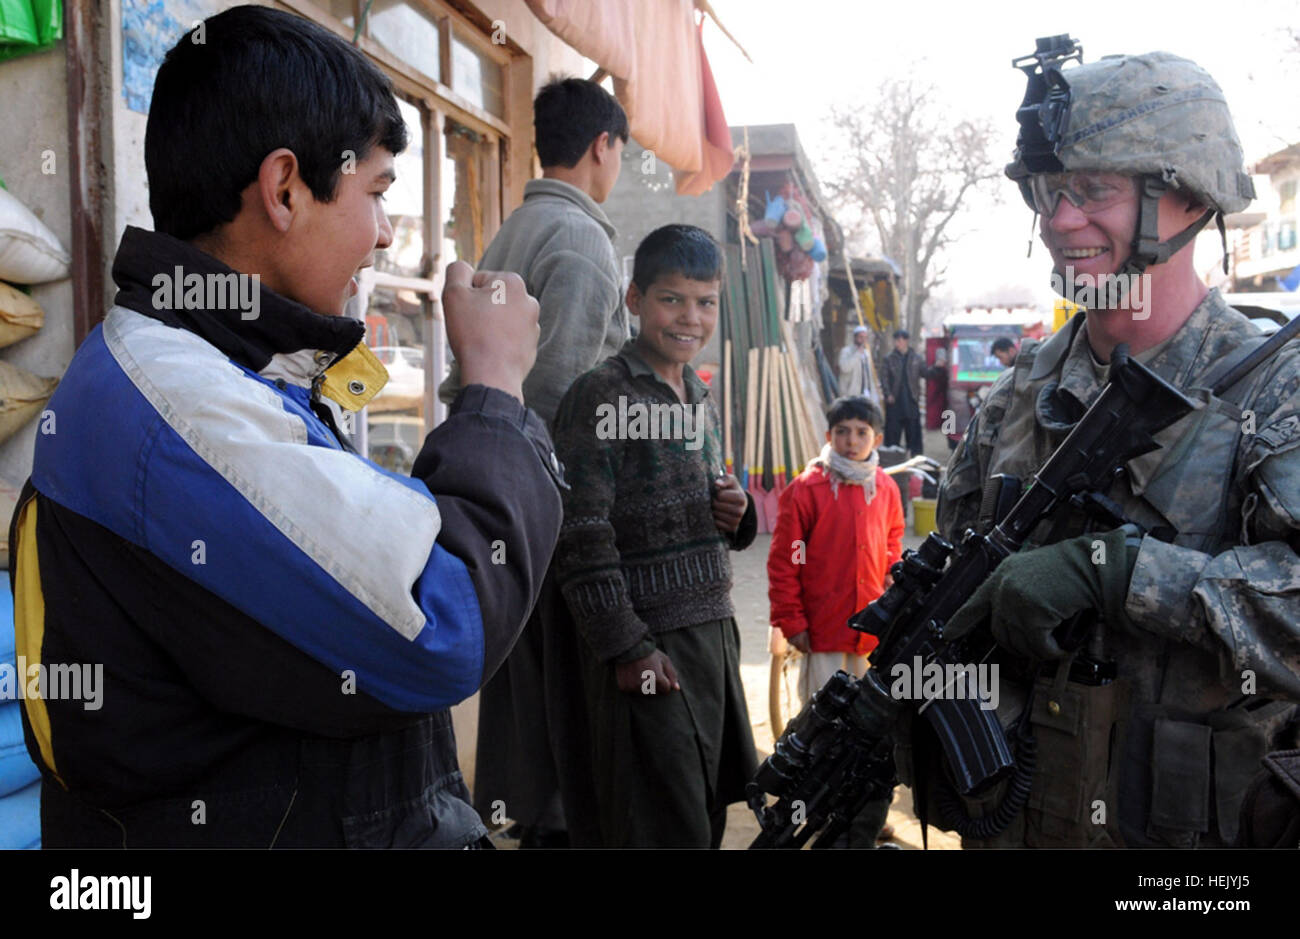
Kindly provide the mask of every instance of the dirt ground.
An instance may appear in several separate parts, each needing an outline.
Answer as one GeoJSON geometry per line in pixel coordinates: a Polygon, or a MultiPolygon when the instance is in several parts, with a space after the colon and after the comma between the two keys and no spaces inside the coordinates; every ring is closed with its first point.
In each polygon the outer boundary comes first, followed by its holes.
{"type": "MultiPolygon", "coordinates": [[[[741,672],[754,736],[760,760],[771,753],[773,741],[769,715],[768,694],[771,667],[766,567],[770,535],[760,534],[753,545],[745,551],[732,553],[733,575],[732,598],[741,632],[741,672]]],[[[453,710],[460,765],[469,786],[473,785],[474,750],[477,728],[477,699],[476,695],[453,710]]],[[[899,786],[888,818],[895,830],[895,842],[905,849],[920,849],[922,845],[920,824],[913,815],[910,789],[899,786]]],[[[743,849],[758,835],[759,829],[755,818],[746,806],[738,803],[729,807],[727,828],[722,845],[723,849],[743,849]]],[[[959,838],[932,828],[929,833],[929,849],[960,849],[959,838]]],[[[925,441],[927,454],[944,461],[948,458],[943,436],[935,432],[927,432],[925,441]]],[[[917,547],[923,539],[912,531],[910,512],[903,547],[917,547]]]]}

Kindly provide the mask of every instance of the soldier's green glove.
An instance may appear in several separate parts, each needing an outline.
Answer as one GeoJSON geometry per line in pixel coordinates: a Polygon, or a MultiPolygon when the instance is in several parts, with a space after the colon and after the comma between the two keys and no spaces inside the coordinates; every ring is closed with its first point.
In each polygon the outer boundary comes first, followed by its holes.
{"type": "Polygon", "coordinates": [[[1108,622],[1122,623],[1130,578],[1137,556],[1137,544],[1130,531],[1122,528],[1103,534],[1089,534],[1009,556],[945,625],[944,638],[958,638],[989,619],[994,637],[1001,646],[1021,656],[1041,660],[1055,660],[1066,656],[1051,633],[1076,613],[1090,609],[1099,611],[1108,622]]]}

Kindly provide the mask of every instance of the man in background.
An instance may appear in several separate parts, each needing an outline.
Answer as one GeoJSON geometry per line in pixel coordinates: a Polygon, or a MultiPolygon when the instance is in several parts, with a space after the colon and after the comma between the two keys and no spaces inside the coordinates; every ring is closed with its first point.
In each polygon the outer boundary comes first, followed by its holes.
{"type": "Polygon", "coordinates": [[[1003,336],[998,338],[991,344],[990,353],[1005,368],[1010,368],[1014,363],[1018,350],[1016,344],[1011,338],[1003,336]]]}
{"type": "Polygon", "coordinates": [[[882,382],[887,408],[886,414],[885,447],[897,446],[905,433],[908,453],[914,456],[924,453],[920,424],[920,382],[924,365],[920,356],[910,349],[910,335],[906,329],[897,329],[893,335],[895,348],[885,360],[882,369],[882,382]]]}
{"type": "Polygon", "coordinates": [[[839,355],[839,396],[874,395],[870,382],[871,378],[870,351],[867,345],[869,331],[866,326],[858,325],[853,332],[853,344],[844,346],[839,355]]]}
{"type": "MultiPolygon", "coordinates": [[[[540,90],[534,102],[535,139],[543,176],[525,185],[523,203],[504,223],[479,262],[490,270],[517,272],[540,305],[537,358],[523,385],[524,401],[550,425],[560,400],[575,378],[618,351],[628,334],[626,311],[621,302],[621,278],[611,243],[616,231],[599,206],[613,189],[621,168],[621,153],[629,134],[626,115],[616,100],[596,83],[577,78],[554,79],[540,90]]],[[[559,847],[568,843],[557,765],[551,745],[563,737],[565,721],[553,705],[548,715],[543,671],[577,674],[557,664],[563,653],[546,639],[554,633],[542,625],[565,608],[549,578],[517,646],[480,695],[474,806],[486,818],[508,817],[520,825],[522,846],[559,847]]],[[[441,401],[450,402],[461,389],[459,363],[455,363],[439,390],[441,401]]]]}

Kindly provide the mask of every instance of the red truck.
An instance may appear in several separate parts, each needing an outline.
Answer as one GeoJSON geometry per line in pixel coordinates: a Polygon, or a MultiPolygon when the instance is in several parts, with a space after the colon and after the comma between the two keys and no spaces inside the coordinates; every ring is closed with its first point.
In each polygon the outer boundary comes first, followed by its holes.
{"type": "Polygon", "coordinates": [[[1018,348],[1023,338],[1041,338],[1051,332],[1053,313],[1018,308],[967,309],[945,318],[943,336],[926,338],[927,390],[926,428],[943,430],[953,448],[963,434],[974,412],[992,384],[1005,367],[993,353],[992,346],[1000,338],[1007,338],[1018,348]]]}

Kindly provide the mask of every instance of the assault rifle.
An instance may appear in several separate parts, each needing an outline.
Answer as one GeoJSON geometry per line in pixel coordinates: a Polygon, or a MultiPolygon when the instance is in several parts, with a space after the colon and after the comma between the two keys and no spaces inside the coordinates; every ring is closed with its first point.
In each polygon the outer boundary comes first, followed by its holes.
{"type": "MultiPolygon", "coordinates": [[[[956,547],[932,531],[918,550],[909,550],[891,571],[895,582],[882,596],[850,619],[849,625],[880,638],[863,680],[838,671],[789,725],[747,788],[748,802],[762,829],[752,848],[799,848],[820,832],[814,847],[830,846],[869,801],[886,797],[895,783],[891,733],[908,708],[916,710],[936,733],[958,793],[975,796],[1014,773],[1010,795],[975,834],[986,837],[1015,818],[1027,797],[1034,767],[1017,764],[997,715],[972,697],[941,694],[925,701],[895,699],[882,676],[890,676],[895,663],[934,665],[950,675],[991,654],[995,645],[985,629],[953,641],[944,637],[944,625],[1006,557],[1018,550],[1040,522],[1077,509],[1116,527],[1124,521],[1122,511],[1105,494],[1129,460],[1158,448],[1154,435],[1194,409],[1195,403],[1129,355],[1122,343],[1114,351],[1107,385],[1023,491],[1018,479],[994,475],[984,490],[980,514],[988,533],[967,530],[956,547]]],[[[1084,642],[1077,618],[1057,629],[1056,640],[1069,651],[1084,642]]],[[[1091,671],[1103,682],[1106,664],[1081,657],[1073,667],[1091,671]]]]}

